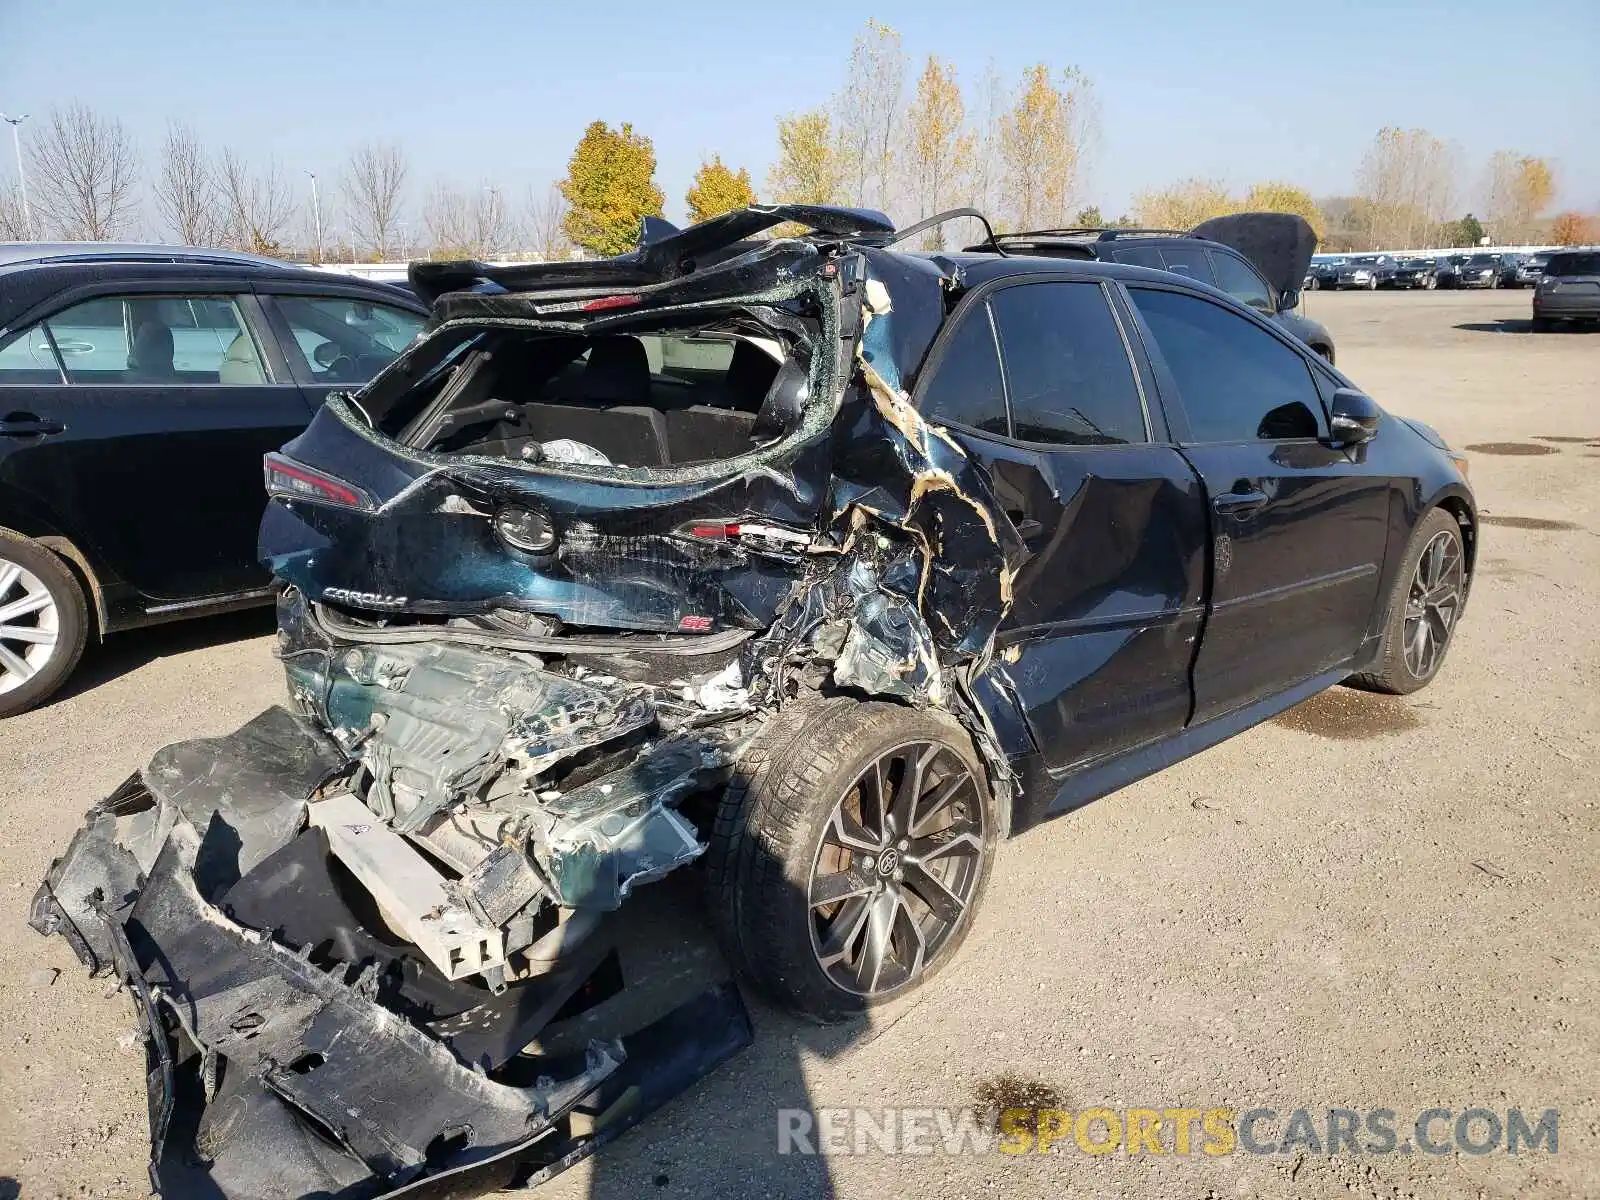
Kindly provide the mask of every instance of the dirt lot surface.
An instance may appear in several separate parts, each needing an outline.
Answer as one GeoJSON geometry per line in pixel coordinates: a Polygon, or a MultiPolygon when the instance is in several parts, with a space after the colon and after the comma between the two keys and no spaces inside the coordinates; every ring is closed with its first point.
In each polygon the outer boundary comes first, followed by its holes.
{"type": "MultiPolygon", "coordinates": [[[[1426,420],[1472,454],[1472,478],[1487,518],[1471,601],[1449,662],[1431,689],[1401,701],[1336,689],[1236,739],[1003,847],[984,911],[960,959],[918,997],[860,1026],[820,1031],[756,1006],[757,1045],[545,1193],[549,1196],[806,1196],[1483,1197],[1600,1196],[1600,786],[1600,333],[1528,334],[1528,293],[1314,294],[1308,309],[1335,332],[1342,367],[1391,409],[1426,420]],[[1396,1110],[1402,1142],[1421,1109],[1560,1110],[1558,1153],[1487,1154],[1083,1155],[1068,1138],[1053,1154],[835,1155],[825,1159],[777,1155],[777,1109],[792,1106],[961,1106],[1005,1071],[1047,1085],[1066,1109],[1150,1107],[1396,1110]]],[[[126,1001],[85,975],[62,940],[43,941],[25,927],[26,900],[86,809],[166,742],[229,731],[283,692],[264,613],[120,637],[94,656],[64,699],[0,725],[0,1080],[0,1196],[145,1196],[146,1123],[139,1056],[126,1001]]]]}

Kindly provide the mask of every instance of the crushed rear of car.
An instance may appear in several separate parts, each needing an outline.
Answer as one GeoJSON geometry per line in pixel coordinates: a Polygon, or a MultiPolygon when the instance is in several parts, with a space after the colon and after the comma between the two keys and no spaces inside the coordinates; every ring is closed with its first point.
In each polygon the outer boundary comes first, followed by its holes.
{"type": "MultiPolygon", "coordinates": [[[[268,459],[260,553],[281,582],[279,647],[291,698],[231,736],[169,747],[95,809],[34,900],[34,927],[66,936],[84,962],[129,984],[148,1035],[153,1177],[166,1195],[447,1195],[553,1174],[693,1081],[749,1041],[749,1022],[731,982],[711,986],[625,1028],[597,1019],[607,1000],[640,984],[608,929],[655,882],[730,845],[725,798],[760,755],[751,749],[819,698],[846,695],[933,714],[968,736],[981,762],[980,802],[1004,812],[1012,778],[991,718],[993,644],[1024,549],[980,468],[912,408],[906,391],[960,286],[956,264],[886,251],[890,223],[872,212],[780,206],[743,210],[684,231],[654,225],[636,252],[606,261],[514,267],[419,263],[412,284],[436,305],[429,331],[365,390],[329,399],[306,432],[268,459]],[[750,240],[783,221],[803,224],[807,237],[750,240]]],[[[925,851],[906,939],[938,928],[941,880],[971,880],[978,867],[965,801],[901,829],[925,851]]],[[[941,770],[933,750],[914,769],[941,770]]]]}

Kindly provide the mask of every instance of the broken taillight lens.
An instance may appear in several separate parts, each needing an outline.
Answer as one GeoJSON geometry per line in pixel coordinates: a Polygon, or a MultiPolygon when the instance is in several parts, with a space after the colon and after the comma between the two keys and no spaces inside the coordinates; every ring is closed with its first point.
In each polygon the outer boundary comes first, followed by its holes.
{"type": "Polygon", "coordinates": [[[370,511],[376,507],[371,496],[362,489],[316,469],[276,453],[268,453],[263,460],[266,491],[270,497],[302,500],[370,511]]]}

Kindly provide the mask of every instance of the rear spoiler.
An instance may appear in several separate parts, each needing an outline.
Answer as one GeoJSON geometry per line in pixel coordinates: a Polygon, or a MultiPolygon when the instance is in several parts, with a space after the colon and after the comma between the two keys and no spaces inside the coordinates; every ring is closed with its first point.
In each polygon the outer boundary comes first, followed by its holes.
{"type": "Polygon", "coordinates": [[[512,291],[569,286],[638,286],[664,282],[688,274],[754,235],[789,221],[813,232],[843,238],[893,234],[894,225],[885,214],[874,210],[798,204],[750,205],[681,230],[660,218],[645,217],[637,250],[608,259],[497,266],[474,261],[414,262],[407,271],[411,287],[429,305],[448,292],[492,289],[512,291]]]}

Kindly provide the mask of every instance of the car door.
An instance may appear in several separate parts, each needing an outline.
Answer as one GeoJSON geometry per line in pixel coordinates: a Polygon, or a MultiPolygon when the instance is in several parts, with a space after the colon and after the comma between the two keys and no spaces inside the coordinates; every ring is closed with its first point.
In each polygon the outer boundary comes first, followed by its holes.
{"type": "Polygon", "coordinates": [[[1194,668],[1196,724],[1340,666],[1357,654],[1371,622],[1387,540],[1390,483],[1328,443],[1324,404],[1316,370],[1304,352],[1266,325],[1214,299],[1179,289],[1140,284],[1128,287],[1182,451],[1204,481],[1211,528],[1213,574],[1201,644],[1194,668]]]}
{"type": "Polygon", "coordinates": [[[48,349],[59,373],[55,385],[31,388],[26,414],[39,422],[23,453],[12,453],[5,462],[11,486],[37,500],[103,571],[147,597],[149,610],[265,587],[270,578],[255,560],[255,533],[265,502],[261,473],[261,456],[303,430],[311,412],[264,332],[254,298],[244,290],[195,292],[126,290],[70,303],[18,337],[48,349]]]}
{"type": "Polygon", "coordinates": [[[428,317],[420,305],[414,308],[378,300],[366,291],[331,291],[319,294],[284,283],[258,285],[257,289],[296,381],[313,409],[321,405],[330,391],[354,389],[364,385],[398,356],[423,328],[428,317]]]}
{"type": "Polygon", "coordinates": [[[1207,531],[1199,481],[1181,454],[1166,442],[1165,426],[1144,400],[1148,382],[1131,351],[1109,289],[1096,280],[1071,281],[1058,278],[1006,282],[968,297],[920,384],[920,404],[932,420],[946,426],[989,471],[997,498],[1026,542],[1030,556],[1014,579],[1014,603],[996,639],[1002,664],[1048,768],[1056,775],[1183,729],[1191,707],[1189,671],[1202,616],[1207,531]]]}

